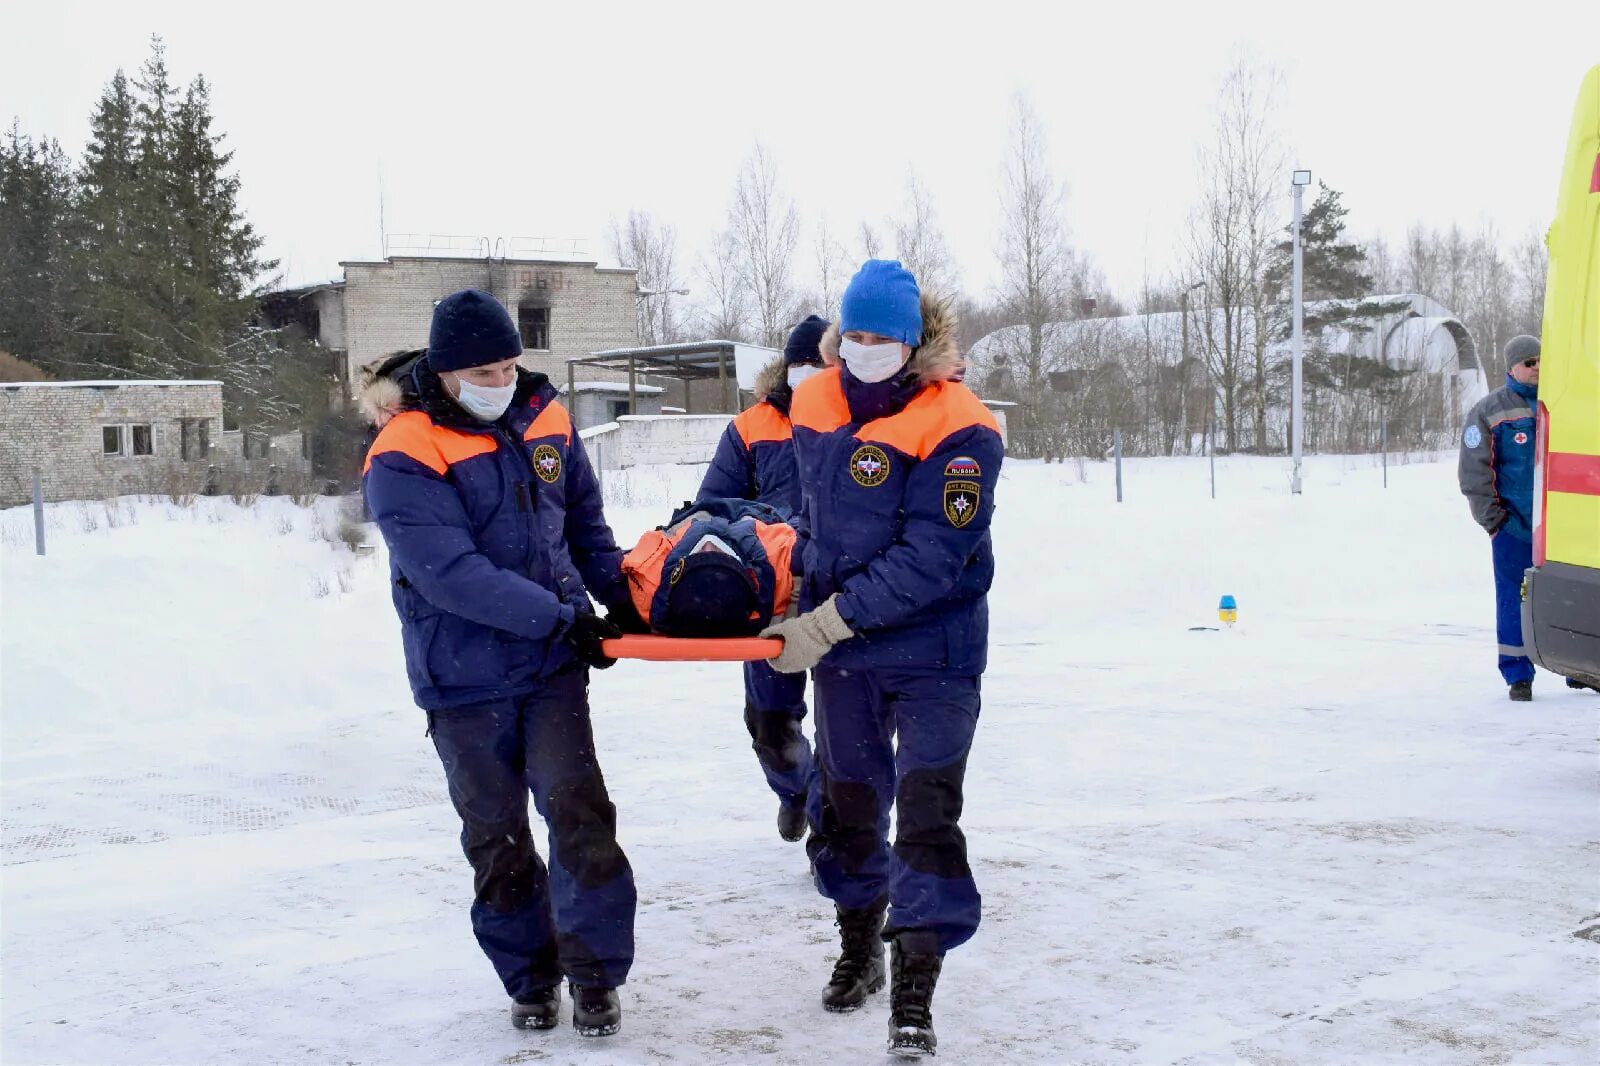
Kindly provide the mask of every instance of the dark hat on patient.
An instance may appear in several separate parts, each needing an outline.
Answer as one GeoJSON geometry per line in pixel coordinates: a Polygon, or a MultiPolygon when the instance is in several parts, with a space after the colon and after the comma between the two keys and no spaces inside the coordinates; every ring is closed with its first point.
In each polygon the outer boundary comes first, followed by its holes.
{"type": "Polygon", "coordinates": [[[758,597],[755,580],[740,560],[722,551],[694,551],[681,559],[668,577],[665,614],[658,627],[665,634],[683,637],[730,637],[754,635],[763,625],[756,614],[758,597]]]}

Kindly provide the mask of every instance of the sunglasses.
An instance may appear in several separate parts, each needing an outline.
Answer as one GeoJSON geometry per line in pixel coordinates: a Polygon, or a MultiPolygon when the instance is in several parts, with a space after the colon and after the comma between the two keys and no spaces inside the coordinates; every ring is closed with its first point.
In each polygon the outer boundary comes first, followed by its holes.
{"type": "Polygon", "coordinates": [[[1526,368],[1533,368],[1539,366],[1540,358],[1536,356],[1522,360],[1519,365],[1520,365],[1526,368]]]}

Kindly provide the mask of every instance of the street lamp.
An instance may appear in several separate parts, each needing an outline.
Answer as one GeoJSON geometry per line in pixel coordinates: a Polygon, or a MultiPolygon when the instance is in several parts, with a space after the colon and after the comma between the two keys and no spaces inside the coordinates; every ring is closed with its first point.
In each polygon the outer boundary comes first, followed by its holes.
{"type": "MultiPolygon", "coordinates": [[[[678,295],[685,296],[689,295],[689,290],[685,288],[678,289],[660,289],[656,290],[636,289],[634,293],[636,300],[639,304],[639,315],[643,318],[649,315],[644,301],[655,296],[667,297],[671,295],[678,295]]],[[[662,331],[664,340],[667,331],[668,321],[668,301],[663,298],[662,309],[662,331]]]]}
{"type": "Polygon", "coordinates": [[[1292,176],[1293,226],[1292,230],[1293,252],[1292,297],[1292,378],[1291,445],[1293,464],[1291,490],[1296,496],[1302,493],[1301,473],[1303,430],[1302,385],[1303,342],[1302,287],[1302,235],[1303,189],[1311,183],[1311,170],[1294,170],[1292,176]]]}

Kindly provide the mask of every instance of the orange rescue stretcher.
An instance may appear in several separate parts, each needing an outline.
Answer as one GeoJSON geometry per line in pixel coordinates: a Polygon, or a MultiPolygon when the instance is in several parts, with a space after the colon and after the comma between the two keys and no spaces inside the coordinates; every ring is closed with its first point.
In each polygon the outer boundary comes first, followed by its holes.
{"type": "Polygon", "coordinates": [[[751,661],[775,658],[783,651],[783,641],[779,638],[746,637],[728,638],[686,638],[638,634],[603,640],[600,648],[605,655],[618,659],[636,659],[654,661],[751,661]]]}

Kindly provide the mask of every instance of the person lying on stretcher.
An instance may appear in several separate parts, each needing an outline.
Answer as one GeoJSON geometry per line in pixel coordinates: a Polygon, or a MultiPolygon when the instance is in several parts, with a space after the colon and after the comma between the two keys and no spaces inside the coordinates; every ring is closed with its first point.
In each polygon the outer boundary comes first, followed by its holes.
{"type": "Polygon", "coordinates": [[[673,637],[714,638],[751,636],[787,614],[797,586],[790,564],[797,533],[772,506],[739,499],[715,499],[682,506],[664,526],[645,534],[621,563],[634,607],[651,632],[673,637]]]}

